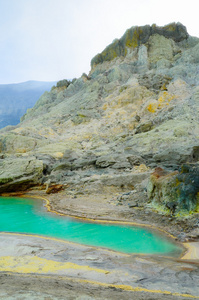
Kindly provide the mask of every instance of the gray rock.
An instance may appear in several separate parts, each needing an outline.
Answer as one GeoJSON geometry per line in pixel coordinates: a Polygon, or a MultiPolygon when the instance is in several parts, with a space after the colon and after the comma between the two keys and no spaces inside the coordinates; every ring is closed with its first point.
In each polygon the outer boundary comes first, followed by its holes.
{"type": "Polygon", "coordinates": [[[173,41],[161,35],[157,34],[153,35],[149,38],[149,60],[151,64],[151,65],[155,67],[158,61],[164,59],[168,59],[166,60],[172,61],[173,57],[173,45],[174,45],[173,41]]]}
{"type": "Polygon", "coordinates": [[[43,165],[43,174],[46,175],[50,174],[52,170],[54,165],[56,162],[55,158],[51,157],[53,156],[42,154],[38,154],[34,156],[37,158],[35,159],[42,161],[43,165]]]}
{"type": "Polygon", "coordinates": [[[114,157],[110,155],[106,155],[104,156],[100,156],[96,161],[96,166],[102,168],[106,168],[113,165],[117,162],[115,157],[114,157]]]}
{"type": "Polygon", "coordinates": [[[83,157],[78,159],[73,162],[72,166],[72,170],[73,170],[86,167],[90,166],[95,165],[97,159],[96,156],[90,156],[88,155],[87,157],[83,157]]]}
{"type": "Polygon", "coordinates": [[[63,154],[63,158],[64,160],[73,161],[79,158],[78,154],[74,151],[70,149],[67,149],[63,154]]]}
{"type": "Polygon", "coordinates": [[[24,190],[39,183],[42,177],[43,173],[43,165],[42,161],[38,160],[34,157],[22,158],[11,157],[0,161],[0,192],[10,191],[9,192],[24,190]]]}
{"type": "Polygon", "coordinates": [[[159,27],[154,24],[151,26],[147,25],[138,27],[132,27],[126,31],[124,35],[119,39],[114,40],[113,43],[106,47],[104,51],[93,58],[91,62],[91,67],[93,68],[97,65],[102,63],[106,61],[110,61],[120,56],[124,56],[128,53],[127,49],[131,48],[135,48],[147,43],[150,37],[154,35],[162,36],[169,41],[171,39],[176,42],[182,41],[188,38],[188,34],[186,28],[182,24],[178,23],[172,23],[163,27],[159,27]]]}
{"type": "Polygon", "coordinates": [[[158,205],[165,209],[165,210],[169,210],[171,214],[179,213],[182,212],[187,213],[197,210],[197,196],[199,185],[199,177],[198,173],[199,165],[184,164],[178,171],[173,172],[169,172],[161,168],[156,168],[154,172],[151,174],[147,190],[149,199],[151,200],[154,205],[158,205]]]}
{"type": "Polygon", "coordinates": [[[138,165],[143,164],[145,163],[144,159],[139,156],[133,155],[129,156],[127,156],[128,161],[130,162],[131,166],[140,166],[138,165]]]}
{"type": "Polygon", "coordinates": [[[112,186],[110,185],[121,187],[127,186],[132,187],[137,184],[148,178],[149,174],[148,172],[144,173],[136,173],[138,174],[129,173],[125,174],[108,176],[104,178],[100,179],[101,183],[105,185],[112,186]]]}
{"type": "Polygon", "coordinates": [[[137,126],[135,130],[135,134],[136,134],[149,131],[152,129],[153,129],[153,122],[151,121],[147,121],[149,122],[142,123],[137,126]]]}
{"type": "MultiPolygon", "coordinates": [[[[199,40],[188,36],[186,29],[182,24],[173,23],[166,26],[159,27],[155,25],[129,28],[121,39],[116,40],[92,60],[92,68],[89,75],[84,74],[71,82],[62,81],[49,93],[45,93],[31,110],[27,111],[22,123],[16,127],[12,127],[0,131],[0,160],[4,171],[3,160],[7,164],[15,159],[9,155],[16,155],[16,160],[24,161],[24,166],[36,156],[35,165],[41,164],[43,169],[39,175],[36,170],[35,178],[29,169],[27,177],[22,167],[18,167],[17,178],[26,178],[27,185],[44,183],[50,179],[54,185],[69,184],[76,188],[80,185],[85,186],[93,190],[101,190],[102,186],[110,189],[110,185],[122,192],[124,187],[129,190],[139,183],[144,185],[152,169],[159,165],[173,171],[179,168],[182,163],[198,163],[199,115],[199,69],[198,50],[199,40]]],[[[9,183],[17,181],[4,173],[2,179],[2,187],[11,189],[9,183]]],[[[137,202],[137,197],[144,198],[144,190],[128,201],[137,202]]]]}
{"type": "Polygon", "coordinates": [[[53,167],[53,171],[52,169],[53,172],[59,171],[62,171],[71,170],[72,166],[72,163],[66,160],[62,160],[61,162],[57,162],[53,167]]]}

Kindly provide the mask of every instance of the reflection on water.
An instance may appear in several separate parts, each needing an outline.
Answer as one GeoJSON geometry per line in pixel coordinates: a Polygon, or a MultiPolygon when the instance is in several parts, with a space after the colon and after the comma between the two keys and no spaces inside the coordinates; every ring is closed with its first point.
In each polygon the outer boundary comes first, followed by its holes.
{"type": "Polygon", "coordinates": [[[16,232],[34,234],[59,238],[79,243],[107,248],[127,253],[146,253],[150,254],[159,253],[163,254],[180,253],[181,249],[174,244],[169,240],[155,233],[143,228],[123,225],[103,224],[85,222],[70,218],[57,215],[46,211],[41,200],[14,198],[8,198],[0,197],[0,231],[9,232],[16,232]]]}

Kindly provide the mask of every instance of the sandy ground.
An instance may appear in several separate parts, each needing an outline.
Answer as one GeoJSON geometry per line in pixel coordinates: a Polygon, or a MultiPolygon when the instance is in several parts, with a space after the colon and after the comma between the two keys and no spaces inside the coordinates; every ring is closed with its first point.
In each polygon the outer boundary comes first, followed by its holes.
{"type": "MultiPolygon", "coordinates": [[[[193,298],[199,298],[199,287],[196,282],[199,282],[199,264],[188,261],[183,261],[177,258],[143,255],[129,255],[103,249],[72,243],[51,238],[46,238],[16,234],[2,234],[0,236],[0,280],[1,284],[0,295],[1,299],[6,296],[13,297],[20,293],[25,297],[38,297],[45,300],[48,294],[53,299],[63,299],[61,297],[67,297],[65,299],[78,299],[78,296],[88,296],[92,299],[118,299],[122,293],[122,299],[165,299],[176,299],[193,298]],[[50,289],[43,288],[50,283],[50,289]]],[[[29,299],[27,298],[17,298],[20,299],[29,299]]]]}
{"type": "MultiPolygon", "coordinates": [[[[87,246],[54,239],[32,236],[0,233],[0,299],[79,299],[83,300],[100,299],[193,299],[199,299],[199,277],[198,242],[184,244],[190,251],[183,253],[183,260],[178,257],[171,257],[140,255],[129,255],[94,247],[87,246]]],[[[145,225],[149,224],[156,227],[159,219],[154,217],[153,212],[145,211],[145,215],[139,210],[130,211],[125,207],[120,207],[107,195],[96,195],[92,198],[84,195],[77,197],[67,196],[63,193],[46,195],[42,192],[34,191],[25,196],[42,197],[49,200],[50,208],[65,214],[88,218],[137,222],[145,225]]],[[[178,227],[163,222],[163,226],[159,226],[163,235],[165,230],[172,234],[179,234],[178,227]]]]}
{"type": "Polygon", "coordinates": [[[29,275],[24,276],[15,274],[0,274],[1,289],[0,292],[0,299],[11,300],[22,300],[26,299],[37,300],[66,300],[64,299],[73,300],[103,300],[119,300],[117,299],[126,300],[159,300],[163,299],[167,300],[190,299],[194,299],[194,297],[190,297],[185,295],[186,297],[175,296],[164,294],[125,291],[121,289],[117,289],[112,287],[102,287],[97,285],[86,283],[86,284],[81,282],[65,280],[57,276],[47,277],[41,277],[34,275],[29,276],[29,275]]]}
{"type": "Polygon", "coordinates": [[[184,243],[182,244],[186,247],[187,251],[183,257],[180,258],[182,259],[197,260],[199,260],[199,242],[193,242],[191,243],[184,243]]]}

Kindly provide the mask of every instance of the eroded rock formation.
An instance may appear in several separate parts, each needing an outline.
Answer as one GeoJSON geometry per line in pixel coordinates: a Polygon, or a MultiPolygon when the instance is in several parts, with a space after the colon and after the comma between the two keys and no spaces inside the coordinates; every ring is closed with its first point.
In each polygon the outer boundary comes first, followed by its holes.
{"type": "MultiPolygon", "coordinates": [[[[181,209],[196,211],[198,186],[194,187],[194,193],[188,191],[182,206],[179,201],[182,193],[192,183],[187,179],[182,179],[183,175],[180,170],[183,164],[192,164],[189,170],[193,170],[193,165],[198,163],[199,151],[199,39],[189,36],[184,26],[179,23],[173,23],[163,27],[151,26],[133,27],[126,31],[122,38],[114,41],[103,52],[92,59],[90,73],[70,82],[65,80],[59,83],[49,92],[45,92],[33,108],[28,110],[18,126],[0,130],[1,172],[0,191],[13,190],[38,185],[45,186],[49,181],[52,186],[58,184],[64,187],[90,192],[95,191],[102,191],[104,186],[114,186],[121,190],[140,191],[146,189],[148,180],[151,180],[148,186],[149,200],[153,203],[160,202],[167,210],[170,202],[170,209],[174,214],[181,209]],[[153,170],[158,167],[165,169],[168,174],[157,178],[153,170]],[[177,178],[182,189],[174,190],[177,178]]],[[[196,173],[189,171],[191,177],[195,178],[196,173]]]]}

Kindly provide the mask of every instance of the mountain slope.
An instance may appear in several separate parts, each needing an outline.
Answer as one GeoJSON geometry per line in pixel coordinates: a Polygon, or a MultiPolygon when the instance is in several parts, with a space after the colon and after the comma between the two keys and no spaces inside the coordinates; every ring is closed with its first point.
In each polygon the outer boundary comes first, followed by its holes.
{"type": "MultiPolygon", "coordinates": [[[[133,201],[133,205],[143,207],[149,204],[168,213],[177,215],[183,211],[187,213],[194,211],[197,215],[198,205],[199,179],[198,175],[199,143],[199,39],[189,36],[183,24],[173,23],[163,27],[152,26],[134,27],[128,30],[120,40],[115,41],[93,59],[91,63],[92,67],[89,75],[83,74],[81,78],[59,84],[49,92],[45,92],[32,109],[28,110],[22,119],[21,125],[12,130],[1,130],[0,145],[2,156],[1,165],[3,169],[8,169],[17,159],[17,164],[23,163],[24,167],[20,172],[15,170],[15,177],[11,171],[0,175],[1,191],[15,190],[28,187],[32,185],[39,184],[46,186],[48,191],[49,186],[59,184],[71,193],[91,193],[95,192],[102,193],[107,188],[114,188],[117,193],[126,193],[128,201],[133,201]]],[[[118,198],[120,205],[123,198],[118,198]]]]}

